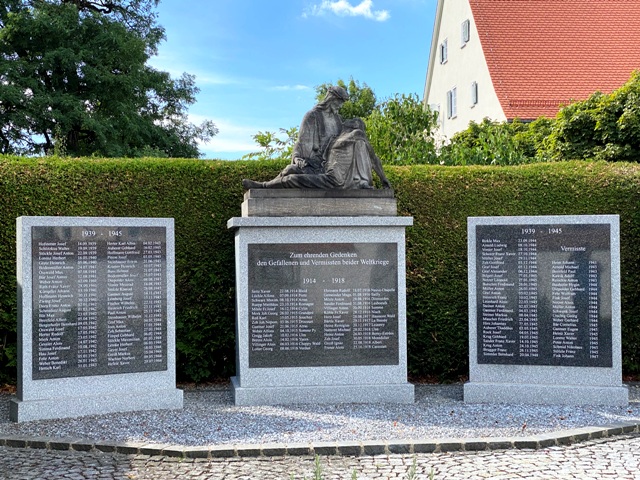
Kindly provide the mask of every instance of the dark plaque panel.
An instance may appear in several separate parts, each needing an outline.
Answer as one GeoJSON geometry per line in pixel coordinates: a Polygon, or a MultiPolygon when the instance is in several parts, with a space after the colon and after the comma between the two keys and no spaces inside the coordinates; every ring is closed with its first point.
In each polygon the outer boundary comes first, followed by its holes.
{"type": "Polygon", "coordinates": [[[36,227],[32,229],[33,354],[33,380],[44,379],[167,370],[167,295],[166,272],[166,227],[36,227]]]}
{"type": "Polygon", "coordinates": [[[606,224],[554,224],[550,225],[476,225],[477,339],[479,364],[549,365],[559,366],[612,367],[611,262],[610,226],[606,224]]]}
{"type": "Polygon", "coordinates": [[[397,258],[397,245],[393,243],[349,243],[345,244],[252,244],[248,246],[249,272],[249,368],[377,365],[395,365],[399,364],[397,258]]]}

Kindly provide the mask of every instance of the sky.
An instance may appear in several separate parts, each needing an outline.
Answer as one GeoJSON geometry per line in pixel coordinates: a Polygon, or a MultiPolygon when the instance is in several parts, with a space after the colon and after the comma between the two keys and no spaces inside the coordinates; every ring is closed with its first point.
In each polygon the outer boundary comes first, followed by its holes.
{"type": "Polygon", "coordinates": [[[195,75],[199,92],[196,103],[189,108],[190,121],[197,124],[206,119],[214,121],[220,132],[207,144],[200,145],[200,149],[205,159],[240,159],[244,154],[260,150],[252,136],[261,131],[278,132],[280,128],[298,127],[304,114],[315,104],[315,86],[352,78],[371,87],[380,101],[396,94],[417,94],[422,100],[437,0],[161,0],[158,9],[158,23],[165,28],[166,39],[149,63],[155,68],[168,72],[177,79],[183,72],[195,75]]]}

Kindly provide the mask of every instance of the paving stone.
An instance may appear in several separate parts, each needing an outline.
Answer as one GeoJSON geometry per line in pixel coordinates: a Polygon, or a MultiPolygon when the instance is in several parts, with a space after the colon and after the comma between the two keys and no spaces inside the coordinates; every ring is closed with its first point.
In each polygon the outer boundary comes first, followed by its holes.
{"type": "MultiPolygon", "coordinates": [[[[325,480],[350,478],[354,471],[359,480],[376,479],[406,479],[413,468],[418,479],[428,479],[432,469],[436,480],[528,479],[539,480],[552,478],[573,479],[597,479],[637,480],[640,469],[640,434],[635,433],[588,441],[567,446],[560,445],[532,450],[517,449],[420,453],[416,451],[422,444],[414,445],[414,453],[349,456],[321,456],[320,460],[325,480]]],[[[313,478],[314,457],[310,455],[301,456],[205,458],[191,458],[162,455],[128,455],[97,450],[84,451],[20,448],[0,446],[0,477],[4,480],[33,479],[62,480],[120,480],[219,479],[223,480],[313,478]]],[[[185,450],[175,447],[175,453],[183,454],[185,450]]],[[[500,444],[499,438],[493,444],[500,444]]]]}

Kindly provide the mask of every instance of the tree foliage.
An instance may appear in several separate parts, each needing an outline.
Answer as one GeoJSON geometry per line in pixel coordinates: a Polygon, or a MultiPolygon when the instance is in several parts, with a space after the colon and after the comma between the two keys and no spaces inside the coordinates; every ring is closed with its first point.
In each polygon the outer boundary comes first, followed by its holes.
{"type": "Polygon", "coordinates": [[[243,156],[243,160],[262,160],[292,158],[293,148],[298,137],[298,127],[292,127],[288,129],[280,128],[280,133],[284,135],[284,138],[279,137],[274,132],[266,131],[264,132],[260,131],[252,137],[259,146],[261,150],[243,156]]]}
{"type": "MultiPolygon", "coordinates": [[[[365,83],[361,83],[351,77],[348,84],[340,78],[335,84],[345,89],[349,95],[349,100],[344,103],[341,107],[339,113],[344,120],[355,118],[366,118],[373,112],[377,105],[377,101],[376,96],[372,89],[365,83]]],[[[325,83],[315,87],[316,93],[316,101],[319,102],[324,98],[329,88],[334,84],[330,83],[325,83]]]]}
{"type": "Polygon", "coordinates": [[[164,30],[157,25],[154,10],[158,0],[5,0],[0,8],[0,153],[35,154],[63,154],[75,156],[96,155],[114,157],[156,156],[195,157],[199,156],[198,141],[206,141],[218,131],[209,120],[197,126],[188,122],[187,107],[195,102],[197,90],[193,76],[185,74],[174,80],[169,74],[150,67],[146,63],[164,37],[164,30]]]}
{"type": "MultiPolygon", "coordinates": [[[[342,117],[359,116],[365,120],[367,133],[374,150],[385,164],[413,164],[428,163],[446,165],[512,165],[538,162],[572,160],[640,161],[640,71],[634,73],[626,84],[609,94],[596,92],[587,99],[564,106],[554,119],[541,117],[531,122],[498,122],[486,118],[480,122],[471,122],[465,130],[457,133],[445,145],[437,145],[433,135],[437,127],[437,114],[424,107],[416,95],[397,95],[376,104],[369,110],[369,104],[361,101],[369,87],[351,79],[348,86],[340,79],[336,84],[347,87],[351,98],[355,99],[345,111],[341,110],[342,117]]],[[[318,100],[322,98],[331,84],[323,84],[316,88],[318,100]]],[[[290,136],[288,141],[295,142],[290,136]]]]}
{"type": "Polygon", "coordinates": [[[550,133],[553,124],[552,120],[542,117],[531,123],[523,123],[517,119],[512,122],[498,122],[485,118],[481,123],[471,122],[466,130],[456,133],[448,144],[442,146],[439,153],[439,163],[443,165],[513,165],[549,160],[545,147],[545,140],[550,133]]]}
{"type": "MultiPolygon", "coordinates": [[[[432,135],[436,125],[436,114],[424,108],[416,95],[398,95],[377,104],[375,93],[365,83],[361,84],[352,78],[347,85],[341,78],[335,84],[346,89],[349,94],[350,100],[344,103],[340,110],[341,117],[345,120],[352,118],[362,118],[366,125],[367,135],[376,153],[384,163],[407,164],[434,163],[435,149],[432,135]]],[[[297,127],[289,129],[280,129],[281,133],[286,135],[285,139],[280,138],[273,132],[260,132],[253,137],[262,150],[244,156],[243,159],[258,159],[283,158],[289,154],[297,139],[297,127]]],[[[332,83],[326,83],[316,87],[316,100],[321,101],[332,83]]]]}
{"type": "Polygon", "coordinates": [[[552,155],[558,160],[573,159],[589,159],[613,161],[640,161],[640,71],[636,71],[627,83],[610,94],[597,92],[584,101],[576,102],[565,107],[558,113],[553,131],[549,140],[549,147],[552,155]]]}
{"type": "Polygon", "coordinates": [[[365,120],[368,136],[374,150],[384,163],[397,164],[421,164],[436,163],[433,134],[437,125],[437,114],[424,107],[417,95],[397,94],[379,104],[365,120]]]}

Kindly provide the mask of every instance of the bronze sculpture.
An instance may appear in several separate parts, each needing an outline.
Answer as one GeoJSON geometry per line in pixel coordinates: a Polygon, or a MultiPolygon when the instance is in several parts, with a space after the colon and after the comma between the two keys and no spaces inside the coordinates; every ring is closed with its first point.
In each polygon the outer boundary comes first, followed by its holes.
{"type": "Polygon", "coordinates": [[[245,179],[243,185],[245,189],[274,188],[346,189],[373,189],[373,170],[378,175],[384,188],[391,188],[390,184],[382,168],[381,161],[375,154],[366,136],[364,122],[357,118],[343,122],[337,112],[344,101],[348,100],[348,94],[343,88],[332,86],[328,91],[324,99],[305,115],[301,124],[299,138],[293,150],[292,162],[271,181],[261,182],[245,179]]]}

